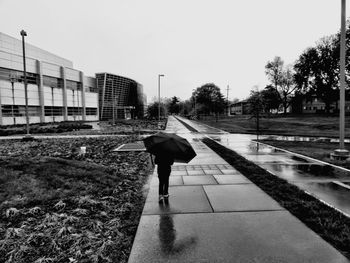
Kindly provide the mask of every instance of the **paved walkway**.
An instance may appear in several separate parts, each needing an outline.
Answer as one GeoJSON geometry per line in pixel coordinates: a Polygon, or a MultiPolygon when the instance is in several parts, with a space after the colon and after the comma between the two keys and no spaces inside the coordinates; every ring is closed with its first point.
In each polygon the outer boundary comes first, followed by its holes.
{"type": "MultiPolygon", "coordinates": [[[[129,259],[129,263],[150,262],[264,262],[328,262],[350,262],[346,258],[297,219],[200,141],[203,135],[189,132],[182,124],[173,117],[169,117],[167,131],[176,133],[183,137],[187,138],[197,152],[197,156],[188,164],[174,163],[170,179],[170,197],[169,204],[158,204],[157,199],[158,182],[155,172],[152,178],[149,191],[129,259]]],[[[212,130],[216,134],[221,132],[212,130]]]]}

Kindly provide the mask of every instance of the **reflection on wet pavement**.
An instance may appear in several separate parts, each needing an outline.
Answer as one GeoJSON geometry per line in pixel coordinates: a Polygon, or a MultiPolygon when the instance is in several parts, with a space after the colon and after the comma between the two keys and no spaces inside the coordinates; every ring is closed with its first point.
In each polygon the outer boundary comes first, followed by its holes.
{"type": "MultiPolygon", "coordinates": [[[[169,255],[177,254],[179,253],[183,253],[183,250],[190,249],[196,245],[197,239],[195,236],[188,236],[183,238],[179,240],[176,240],[176,231],[173,220],[173,215],[166,214],[159,217],[159,229],[158,233],[161,250],[164,254],[169,255]]],[[[160,206],[167,210],[169,206],[168,202],[164,204],[160,204],[160,206]]]]}
{"type": "MultiPolygon", "coordinates": [[[[190,121],[182,118],[180,118],[201,133],[216,141],[226,147],[233,150],[247,159],[253,162],[272,173],[293,183],[299,186],[313,194],[317,197],[342,211],[350,214],[350,189],[344,185],[350,185],[350,172],[345,169],[340,169],[308,158],[304,158],[275,148],[275,147],[260,143],[256,141],[256,135],[246,134],[231,134],[223,132],[221,133],[197,122],[190,121]],[[345,184],[335,184],[331,182],[337,180],[345,184]]],[[[265,139],[267,138],[279,140],[304,141],[336,141],[337,139],[311,137],[262,135],[259,139],[265,139]]]]}
{"type": "Polygon", "coordinates": [[[334,179],[332,180],[339,179],[350,179],[348,172],[327,165],[313,164],[274,164],[269,163],[259,165],[264,168],[270,172],[276,175],[289,181],[307,180],[318,179],[334,179]]]}

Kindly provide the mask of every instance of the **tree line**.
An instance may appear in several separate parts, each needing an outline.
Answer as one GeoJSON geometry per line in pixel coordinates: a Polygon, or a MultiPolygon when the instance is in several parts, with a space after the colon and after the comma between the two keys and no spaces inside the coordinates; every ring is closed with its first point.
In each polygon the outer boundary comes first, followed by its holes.
{"type": "MultiPolygon", "coordinates": [[[[286,113],[289,106],[293,103],[300,103],[304,99],[311,101],[314,96],[325,103],[325,112],[329,113],[333,102],[338,107],[337,102],[339,98],[340,46],[340,31],[339,33],[324,37],[317,41],[315,45],[304,50],[294,64],[286,65],[280,56],[275,56],[272,60],[267,62],[265,66],[265,73],[271,83],[261,90],[253,89],[247,101],[252,105],[259,103],[255,108],[268,112],[278,109],[282,106],[284,114],[286,113]]],[[[161,102],[161,116],[166,116],[167,114],[198,115],[204,114],[217,116],[225,111],[229,103],[221,92],[219,87],[212,83],[208,83],[194,89],[189,100],[182,101],[176,96],[161,102]]],[[[148,108],[147,112],[149,117],[158,117],[158,102],[153,102],[148,108]]],[[[346,58],[350,53],[350,23],[348,19],[346,29],[346,58]]],[[[346,83],[349,84],[350,61],[346,59],[346,83]]],[[[350,99],[350,94],[346,90],[346,99],[350,99]]]]}
{"type": "MultiPolygon", "coordinates": [[[[264,110],[277,109],[281,104],[285,113],[287,112],[287,108],[294,102],[299,101],[303,99],[310,100],[315,97],[321,100],[325,103],[325,112],[329,113],[333,102],[338,107],[337,102],[339,99],[339,83],[340,61],[340,32],[322,38],[316,42],[315,46],[307,48],[302,53],[293,65],[285,65],[281,57],[277,56],[272,60],[267,62],[265,68],[265,72],[271,83],[260,92],[261,100],[264,110]]],[[[350,48],[350,24],[348,20],[346,30],[346,46],[350,48]]],[[[346,59],[346,83],[349,84],[349,79],[350,61],[346,59]]],[[[256,91],[252,91],[251,96],[257,96],[256,91]]],[[[348,57],[350,50],[347,48],[346,56],[348,57]]]]}
{"type": "Polygon", "coordinates": [[[202,115],[215,115],[216,117],[220,114],[223,113],[228,106],[227,100],[225,100],[224,96],[221,92],[219,87],[213,83],[207,83],[193,90],[191,97],[188,100],[182,101],[177,97],[175,96],[169,99],[164,99],[159,108],[159,102],[155,102],[149,105],[147,111],[148,116],[152,118],[157,118],[159,109],[160,107],[160,113],[161,117],[165,116],[168,114],[181,114],[185,116],[193,116],[191,117],[202,115]]]}

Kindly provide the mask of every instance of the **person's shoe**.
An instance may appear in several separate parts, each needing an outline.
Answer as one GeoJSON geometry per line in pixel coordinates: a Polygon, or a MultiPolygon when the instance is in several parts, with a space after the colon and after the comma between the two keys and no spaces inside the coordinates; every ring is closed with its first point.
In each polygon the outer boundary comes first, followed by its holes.
{"type": "Polygon", "coordinates": [[[161,203],[162,203],[164,199],[163,195],[159,195],[159,197],[158,202],[161,203]]]}
{"type": "Polygon", "coordinates": [[[164,198],[164,203],[167,204],[169,203],[169,194],[163,196],[164,198]]]}

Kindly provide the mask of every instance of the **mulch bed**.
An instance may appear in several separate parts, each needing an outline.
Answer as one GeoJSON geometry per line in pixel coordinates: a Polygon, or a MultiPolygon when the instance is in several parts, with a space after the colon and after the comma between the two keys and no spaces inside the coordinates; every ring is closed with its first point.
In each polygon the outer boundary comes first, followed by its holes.
{"type": "Polygon", "coordinates": [[[133,136],[63,139],[47,139],[24,142],[19,140],[13,141],[2,141],[0,145],[0,262],[34,262],[38,263],[49,262],[127,262],[145,199],[143,188],[152,167],[149,159],[149,155],[143,152],[111,152],[115,148],[124,143],[133,141],[137,138],[133,136]],[[87,146],[85,156],[79,153],[80,146],[87,146]]]}

